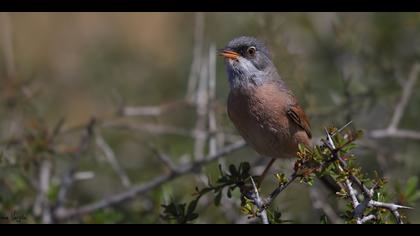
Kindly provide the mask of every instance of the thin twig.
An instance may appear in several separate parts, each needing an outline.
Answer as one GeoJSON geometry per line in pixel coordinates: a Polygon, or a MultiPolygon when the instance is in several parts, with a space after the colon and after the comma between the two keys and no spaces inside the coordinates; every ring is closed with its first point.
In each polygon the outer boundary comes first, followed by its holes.
{"type": "Polygon", "coordinates": [[[96,202],[91,203],[81,207],[68,209],[64,208],[58,208],[55,212],[55,217],[60,220],[65,220],[77,216],[87,214],[100,209],[106,208],[119,203],[127,201],[135,197],[146,193],[154,189],[159,187],[164,184],[175,179],[193,172],[197,169],[208,164],[217,160],[225,156],[245,147],[245,142],[242,140],[227,146],[219,150],[219,152],[214,155],[208,156],[199,161],[196,161],[183,167],[181,166],[177,172],[172,172],[168,175],[159,176],[152,180],[146,183],[139,185],[133,186],[128,190],[102,199],[96,202]]]}
{"type": "Polygon", "coordinates": [[[270,195],[268,199],[265,200],[265,207],[268,207],[282,191],[288,187],[292,182],[294,182],[298,176],[296,173],[294,173],[289,177],[287,182],[283,184],[278,186],[270,195]]]}
{"type": "Polygon", "coordinates": [[[259,192],[255,183],[252,177],[252,176],[250,177],[254,190],[255,196],[256,196],[254,200],[255,205],[257,206],[259,210],[259,214],[261,218],[263,224],[269,224],[268,216],[263,203],[260,197],[259,192]]]}
{"type": "MultiPolygon", "coordinates": [[[[205,130],[192,130],[180,127],[173,126],[152,124],[146,123],[140,124],[117,122],[104,122],[101,127],[112,129],[118,129],[135,131],[146,132],[153,134],[160,135],[170,134],[171,135],[177,135],[191,138],[195,139],[198,138],[202,138],[207,136],[212,135],[205,130]]],[[[235,142],[241,139],[238,135],[235,134],[225,133],[217,131],[216,134],[223,134],[226,139],[226,141],[231,142],[235,142]]]]}
{"type": "Polygon", "coordinates": [[[178,166],[174,164],[169,156],[168,156],[153,145],[149,143],[147,143],[147,146],[154,152],[157,157],[163,164],[164,165],[172,172],[176,172],[179,170],[178,166]]]}
{"type": "Polygon", "coordinates": [[[376,216],[374,215],[370,215],[366,216],[356,222],[359,224],[363,224],[368,222],[369,221],[375,220],[376,218],[376,216]]]}
{"type": "Polygon", "coordinates": [[[4,51],[4,58],[6,66],[6,72],[7,78],[12,80],[16,78],[16,71],[15,60],[13,50],[13,38],[11,25],[10,21],[10,17],[9,13],[3,12],[4,13],[0,13],[0,28],[1,32],[0,33],[1,37],[2,47],[4,51]]]}
{"type": "Polygon", "coordinates": [[[44,160],[43,160],[39,169],[38,194],[37,192],[37,195],[36,200],[34,204],[34,214],[38,216],[40,215],[43,223],[48,224],[52,223],[51,209],[51,205],[49,201],[47,196],[49,189],[50,184],[51,174],[52,165],[50,160],[46,159],[44,160]]]}
{"type": "Polygon", "coordinates": [[[101,134],[97,133],[96,136],[95,142],[98,147],[102,152],[113,169],[120,179],[123,186],[125,187],[129,187],[131,186],[131,182],[124,170],[119,163],[116,156],[114,152],[107,142],[105,140],[101,134]]]}
{"type": "Polygon", "coordinates": [[[369,133],[370,137],[379,139],[384,138],[400,138],[407,139],[420,140],[420,131],[407,130],[403,129],[389,130],[391,129],[383,129],[379,130],[374,130],[369,133]]]}
{"type": "Polygon", "coordinates": [[[183,99],[182,99],[163,104],[162,104],[155,106],[125,106],[124,103],[120,104],[119,108],[118,109],[118,115],[127,117],[128,116],[154,117],[162,115],[174,110],[189,106],[189,104],[183,99]]]}
{"type": "Polygon", "coordinates": [[[394,112],[392,117],[390,123],[387,128],[383,129],[373,130],[369,133],[370,137],[375,138],[389,138],[387,137],[396,138],[404,138],[409,139],[420,140],[420,131],[407,130],[399,129],[398,127],[401,120],[403,116],[408,103],[409,99],[412,94],[415,84],[419,77],[420,71],[420,63],[415,63],[412,68],[410,72],[408,80],[404,84],[401,97],[397,104],[396,104],[394,112]]]}
{"type": "Polygon", "coordinates": [[[59,190],[56,205],[56,207],[61,207],[61,205],[65,203],[68,193],[68,192],[74,181],[73,175],[74,175],[79,165],[79,162],[83,153],[88,149],[91,139],[93,135],[93,128],[95,124],[95,119],[91,119],[88,123],[83,133],[77,150],[70,166],[66,172],[63,176],[61,180],[61,184],[59,190]]]}
{"type": "Polygon", "coordinates": [[[204,132],[207,128],[207,116],[208,112],[207,112],[209,100],[208,91],[208,69],[206,59],[202,59],[203,62],[201,67],[199,79],[199,83],[198,87],[196,91],[196,123],[195,130],[200,131],[205,135],[195,137],[194,152],[194,157],[197,161],[204,157],[207,135],[208,132],[204,132]]]}
{"type": "Polygon", "coordinates": [[[408,102],[413,90],[416,81],[420,72],[420,64],[416,63],[413,67],[410,73],[408,80],[405,84],[403,88],[402,95],[400,99],[395,108],[395,110],[389,126],[388,129],[393,130],[395,130],[400,122],[403,115],[408,102]]]}
{"type": "Polygon", "coordinates": [[[209,101],[208,104],[208,129],[210,134],[209,139],[209,155],[213,154],[217,152],[217,126],[215,106],[216,94],[216,48],[214,44],[211,44],[209,50],[209,66],[208,73],[209,71],[208,88],[208,97],[209,101]]]}
{"type": "Polygon", "coordinates": [[[312,200],[314,209],[321,209],[330,221],[334,224],[342,224],[343,222],[339,215],[335,212],[334,208],[329,204],[325,198],[324,194],[316,188],[311,188],[310,192],[310,196],[312,200]]]}
{"type": "MultiPolygon", "coordinates": [[[[351,173],[346,177],[345,182],[347,189],[347,194],[351,197],[354,210],[354,214],[356,218],[358,225],[364,222],[363,211],[368,207],[374,207],[386,209],[391,212],[395,219],[398,224],[403,224],[403,222],[400,213],[397,211],[400,209],[412,209],[411,207],[403,206],[391,203],[386,203],[372,200],[375,190],[377,186],[374,186],[370,189],[365,186],[356,176],[351,173]],[[361,204],[358,199],[356,190],[352,186],[353,183],[355,183],[364,195],[365,199],[361,204]]],[[[344,168],[347,168],[347,164],[338,154],[338,152],[330,135],[326,129],[327,142],[324,142],[330,150],[333,156],[333,158],[339,161],[339,168],[341,172],[344,172],[344,168]]]]}
{"type": "Polygon", "coordinates": [[[195,93],[198,82],[199,75],[202,62],[201,63],[202,56],[202,52],[204,44],[204,35],[205,17],[204,13],[195,13],[194,37],[193,48],[193,55],[191,68],[188,80],[188,83],[186,99],[189,103],[195,103],[196,97],[195,98],[196,93],[195,93]]]}

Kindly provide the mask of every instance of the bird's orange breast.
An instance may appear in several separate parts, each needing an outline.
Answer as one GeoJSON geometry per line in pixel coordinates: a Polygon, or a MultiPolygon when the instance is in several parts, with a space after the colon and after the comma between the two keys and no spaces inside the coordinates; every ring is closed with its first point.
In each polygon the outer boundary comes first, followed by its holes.
{"type": "Polygon", "coordinates": [[[245,89],[239,88],[231,90],[228,100],[228,114],[238,131],[251,147],[255,149],[260,155],[276,158],[281,158],[295,156],[299,142],[306,145],[310,145],[310,139],[307,133],[287,116],[287,110],[289,106],[296,103],[294,96],[286,89],[282,89],[271,83],[266,83],[258,87],[252,86],[245,89]]]}

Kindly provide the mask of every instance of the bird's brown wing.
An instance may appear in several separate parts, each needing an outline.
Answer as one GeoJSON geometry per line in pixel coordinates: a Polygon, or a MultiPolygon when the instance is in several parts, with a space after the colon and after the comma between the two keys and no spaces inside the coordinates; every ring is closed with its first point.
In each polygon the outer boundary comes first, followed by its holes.
{"type": "Polygon", "coordinates": [[[299,104],[295,104],[293,105],[292,105],[288,108],[287,113],[288,117],[307,133],[308,137],[311,138],[312,138],[312,134],[310,128],[309,120],[304,111],[300,106],[299,104]]]}

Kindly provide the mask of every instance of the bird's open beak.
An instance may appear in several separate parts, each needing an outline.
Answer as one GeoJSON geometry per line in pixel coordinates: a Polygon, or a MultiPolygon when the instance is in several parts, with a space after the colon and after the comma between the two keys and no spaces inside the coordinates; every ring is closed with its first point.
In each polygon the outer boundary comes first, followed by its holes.
{"type": "Polygon", "coordinates": [[[223,49],[219,51],[219,55],[229,59],[236,60],[237,60],[240,55],[239,54],[235,52],[230,50],[223,49]]]}

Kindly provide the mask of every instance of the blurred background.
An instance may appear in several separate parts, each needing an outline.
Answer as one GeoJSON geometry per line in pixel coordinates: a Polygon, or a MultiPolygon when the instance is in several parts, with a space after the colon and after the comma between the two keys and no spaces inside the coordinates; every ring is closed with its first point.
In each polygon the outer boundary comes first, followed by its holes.
{"type": "MultiPolygon", "coordinates": [[[[173,200],[189,202],[195,189],[218,177],[218,162],[223,166],[249,161],[254,171],[259,174],[267,161],[246,147],[184,175],[158,182],[170,173],[170,165],[184,166],[217,153],[226,146],[241,140],[227,117],[225,105],[229,89],[222,59],[216,56],[216,50],[226,45],[232,38],[243,35],[255,36],[265,42],[282,77],[295,93],[310,117],[315,137],[321,137],[325,126],[341,127],[352,119],[352,128],[364,130],[365,135],[355,152],[364,171],[372,176],[377,173],[388,178],[390,199],[416,208],[404,213],[410,222],[420,223],[418,180],[420,173],[420,100],[418,76],[420,69],[420,14],[414,13],[41,13],[0,13],[0,209],[1,223],[14,223],[5,216],[18,215],[27,223],[71,222],[76,223],[164,223],[161,204],[166,204],[173,200]],[[124,192],[124,200],[108,207],[106,200],[124,192]],[[71,215],[71,209],[77,209],[88,205],[84,214],[71,215]]],[[[326,205],[336,209],[333,197],[297,183],[288,188],[275,203],[285,219],[298,223],[318,223],[326,205]]],[[[195,223],[247,223],[248,219],[240,212],[239,192],[231,199],[224,197],[220,208],[213,206],[211,198],[201,200],[197,210],[200,216],[195,223]]],[[[293,161],[277,162],[273,171],[291,172],[293,161]]],[[[268,194],[275,184],[274,178],[268,178],[261,191],[268,194]]]]}

